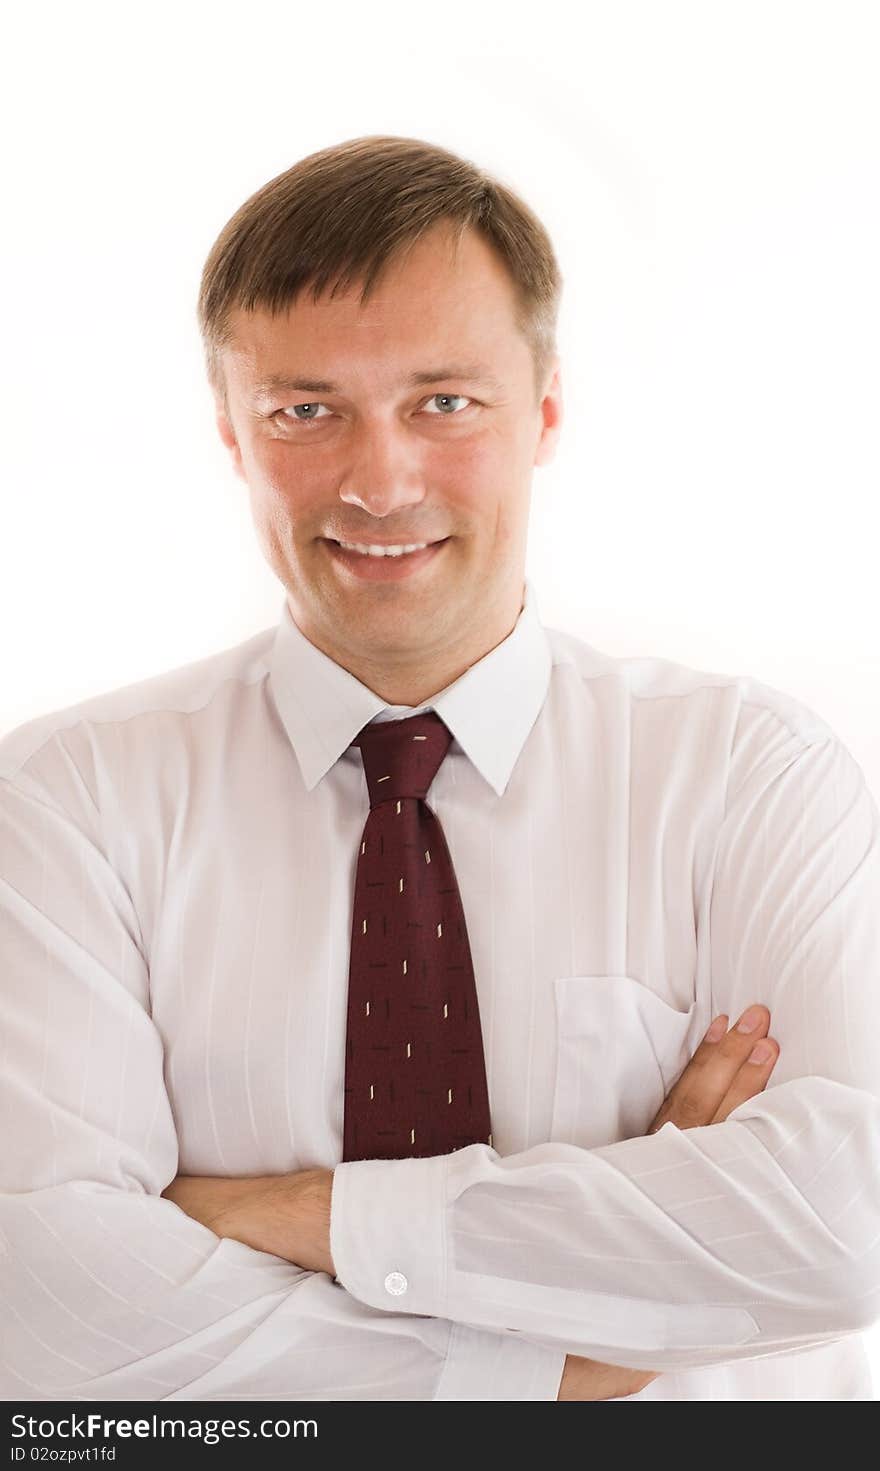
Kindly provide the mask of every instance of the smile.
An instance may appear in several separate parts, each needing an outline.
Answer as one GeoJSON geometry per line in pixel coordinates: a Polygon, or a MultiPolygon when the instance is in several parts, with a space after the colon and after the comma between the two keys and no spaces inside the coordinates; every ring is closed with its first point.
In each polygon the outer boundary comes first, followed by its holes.
{"type": "Polygon", "coordinates": [[[362,580],[375,581],[395,581],[410,577],[436,559],[450,538],[446,538],[436,542],[411,549],[414,544],[391,545],[387,548],[378,546],[357,550],[362,544],[356,543],[343,545],[336,541],[325,538],[325,543],[334,562],[341,570],[362,580]]]}
{"type": "Polygon", "coordinates": [[[430,543],[401,544],[393,545],[352,543],[341,541],[338,544],[345,549],[368,555],[381,556],[397,556],[411,553],[415,551],[425,549],[430,543]]]}

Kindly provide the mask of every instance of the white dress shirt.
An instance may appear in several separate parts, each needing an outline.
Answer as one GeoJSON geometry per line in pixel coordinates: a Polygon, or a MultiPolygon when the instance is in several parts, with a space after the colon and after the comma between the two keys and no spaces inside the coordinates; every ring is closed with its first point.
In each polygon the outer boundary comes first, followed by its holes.
{"type": "Polygon", "coordinates": [[[655,657],[612,658],[571,634],[542,627],[531,582],[511,635],[430,701],[454,738],[427,796],[448,841],[465,910],[482,1023],[494,1140],[439,1157],[341,1162],[349,952],[356,859],[370,805],[356,735],[368,721],[402,715],[304,638],[284,601],[279,624],[226,651],[25,723],[0,739],[0,1037],[2,1328],[0,1392],[5,1399],[555,1400],[567,1352],[660,1373],[631,1400],[872,1399],[863,1331],[880,1317],[880,816],[861,769],[824,720],[793,698],[746,676],[712,674],[655,657]],[[233,1177],[335,1167],[330,1223],[336,1280],[214,1234],[160,1195],[177,1173],[233,1177]],[[716,1013],[737,1017],[753,1001],[766,1003],[781,1054],[766,1089],[715,1126],[644,1133],[716,1013]]]}

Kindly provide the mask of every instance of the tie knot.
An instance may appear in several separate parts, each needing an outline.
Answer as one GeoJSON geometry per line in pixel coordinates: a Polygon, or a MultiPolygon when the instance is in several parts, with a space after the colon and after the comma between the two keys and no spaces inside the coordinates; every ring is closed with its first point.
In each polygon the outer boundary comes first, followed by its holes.
{"type": "Polygon", "coordinates": [[[451,744],[453,734],[433,710],[412,716],[371,723],[364,727],[352,743],[360,748],[368,787],[371,810],[386,801],[409,797],[424,798],[451,744]]]}

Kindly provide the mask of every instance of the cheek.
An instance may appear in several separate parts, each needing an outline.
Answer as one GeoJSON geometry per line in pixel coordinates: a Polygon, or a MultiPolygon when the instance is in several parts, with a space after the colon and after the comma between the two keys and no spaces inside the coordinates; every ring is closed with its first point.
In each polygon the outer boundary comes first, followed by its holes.
{"type": "Polygon", "coordinates": [[[254,453],[259,479],[269,493],[276,498],[288,497],[298,484],[309,478],[308,455],[293,455],[289,447],[276,440],[266,440],[255,444],[254,453]]]}
{"type": "Polygon", "coordinates": [[[327,492],[327,463],[317,467],[307,454],[292,455],[289,448],[275,441],[256,445],[254,453],[253,498],[261,504],[263,519],[285,520],[289,523],[293,519],[306,521],[326,506],[327,492]]]}
{"type": "Polygon", "coordinates": [[[509,481],[510,449],[489,433],[454,441],[450,438],[444,445],[432,447],[432,452],[426,452],[422,465],[422,474],[426,491],[438,491],[448,503],[470,508],[485,515],[493,499],[509,481]]]}
{"type": "Polygon", "coordinates": [[[498,434],[494,434],[487,429],[483,432],[464,437],[458,442],[451,441],[443,447],[442,460],[454,463],[457,469],[470,473],[475,477],[487,474],[510,459],[511,455],[511,444],[498,434]]]}
{"type": "Polygon", "coordinates": [[[474,524],[481,526],[482,534],[499,545],[517,545],[521,542],[523,520],[528,518],[529,478],[523,467],[520,444],[513,435],[485,433],[462,441],[457,446],[446,445],[442,456],[437,456],[434,475],[428,474],[425,484],[435,486],[450,504],[456,504],[468,513],[474,524]]]}

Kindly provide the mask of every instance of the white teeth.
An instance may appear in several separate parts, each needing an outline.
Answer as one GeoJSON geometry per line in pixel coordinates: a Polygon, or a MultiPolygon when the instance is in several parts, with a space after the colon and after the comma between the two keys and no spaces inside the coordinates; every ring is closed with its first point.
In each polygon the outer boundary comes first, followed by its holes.
{"type": "Polygon", "coordinates": [[[341,542],[338,544],[345,549],[373,556],[399,556],[417,550],[425,548],[427,543],[401,545],[384,547],[376,546],[368,546],[361,544],[352,544],[341,542]]]}

